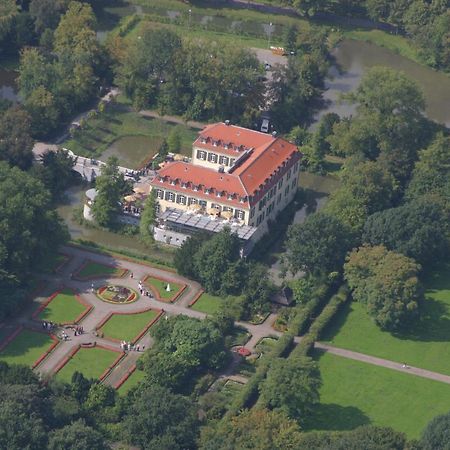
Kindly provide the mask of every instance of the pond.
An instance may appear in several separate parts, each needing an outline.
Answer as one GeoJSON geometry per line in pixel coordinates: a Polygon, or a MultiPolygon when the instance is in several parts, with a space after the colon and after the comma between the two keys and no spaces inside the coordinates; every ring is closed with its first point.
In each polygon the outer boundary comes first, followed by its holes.
{"type": "Polygon", "coordinates": [[[0,67],[0,99],[4,99],[9,100],[15,102],[19,100],[16,83],[15,80],[17,76],[17,72],[12,70],[7,70],[0,67]]]}
{"type": "Polygon", "coordinates": [[[138,169],[145,165],[153,155],[157,153],[158,149],[162,142],[162,138],[156,137],[152,137],[141,135],[132,135],[130,136],[123,136],[114,141],[102,154],[102,156],[98,159],[105,161],[111,156],[116,156],[119,160],[119,165],[125,167],[132,169],[138,169]]]}
{"type": "Polygon", "coordinates": [[[333,52],[337,65],[331,68],[326,83],[327,90],[324,95],[324,99],[329,102],[328,107],[318,113],[316,119],[328,112],[335,112],[342,116],[348,116],[354,113],[355,107],[346,103],[339,104],[337,100],[341,93],[354,90],[359,84],[362,77],[367,70],[374,66],[384,66],[405,72],[407,76],[416,81],[423,90],[427,106],[426,111],[428,117],[438,122],[443,123],[450,127],[450,78],[446,75],[416,63],[389,50],[370,43],[348,39],[341,42],[333,52]]]}

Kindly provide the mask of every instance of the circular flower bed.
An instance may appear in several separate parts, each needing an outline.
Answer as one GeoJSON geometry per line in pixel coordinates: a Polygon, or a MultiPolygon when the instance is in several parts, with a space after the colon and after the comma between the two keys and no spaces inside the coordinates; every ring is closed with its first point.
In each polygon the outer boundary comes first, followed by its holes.
{"type": "Polygon", "coordinates": [[[137,300],[138,296],[137,292],[130,288],[122,286],[114,285],[101,286],[97,291],[97,296],[102,300],[110,303],[119,304],[126,304],[131,303],[137,300]]]}

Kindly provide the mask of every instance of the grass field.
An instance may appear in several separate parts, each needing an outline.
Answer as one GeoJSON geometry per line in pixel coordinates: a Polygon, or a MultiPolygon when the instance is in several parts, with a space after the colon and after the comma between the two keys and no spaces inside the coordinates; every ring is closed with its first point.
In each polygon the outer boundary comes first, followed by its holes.
{"type": "Polygon", "coordinates": [[[212,314],[218,311],[223,301],[223,299],[217,296],[211,295],[212,294],[203,293],[200,297],[195,303],[192,307],[192,309],[209,314],[212,314]]]}
{"type": "Polygon", "coordinates": [[[144,329],[146,325],[150,322],[157,316],[158,312],[153,310],[150,310],[139,314],[114,314],[105,324],[100,330],[104,335],[106,337],[112,338],[120,340],[131,341],[144,329]]]}
{"type": "Polygon", "coordinates": [[[87,378],[91,378],[96,379],[100,377],[107,367],[111,365],[119,355],[117,352],[112,351],[101,348],[91,348],[87,349],[81,348],[75,355],[57,374],[56,377],[61,381],[70,382],[73,374],[76,371],[81,372],[87,378]]]}
{"type": "Polygon", "coordinates": [[[448,412],[449,406],[449,386],[446,384],[343,358],[330,354],[321,354],[317,353],[323,381],[323,385],[320,391],[321,399],[321,404],[317,406],[306,429],[325,430],[339,430],[352,429],[363,424],[371,424],[391,427],[399,431],[405,432],[409,438],[417,438],[428,422],[436,415],[448,412]]]}
{"type": "Polygon", "coordinates": [[[153,287],[157,290],[161,299],[168,300],[172,299],[181,289],[181,285],[171,282],[163,281],[153,277],[147,277],[144,283],[145,285],[153,287]],[[166,289],[167,284],[169,284],[171,290],[168,292],[166,289]]]}
{"type": "Polygon", "coordinates": [[[136,369],[131,375],[125,382],[125,383],[121,385],[118,391],[120,395],[124,395],[130,390],[134,387],[145,378],[145,372],[144,372],[140,370],[136,369]]]}
{"type": "Polygon", "coordinates": [[[38,320],[44,320],[56,323],[69,323],[74,322],[81,313],[86,310],[86,306],[79,302],[71,290],[67,289],[64,289],[54,297],[46,307],[42,310],[38,316],[38,320]]]}
{"type": "Polygon", "coordinates": [[[54,272],[64,265],[69,259],[69,257],[63,254],[59,253],[52,255],[49,257],[42,260],[39,269],[42,272],[46,273],[50,273],[54,272]]]}
{"type": "Polygon", "coordinates": [[[323,340],[329,341],[332,345],[356,351],[399,362],[405,362],[410,365],[415,366],[450,375],[450,263],[426,280],[425,302],[422,320],[408,334],[396,335],[381,331],[368,316],[364,305],[354,302],[344,308],[335,320],[331,328],[327,330],[323,340]]]}
{"type": "Polygon", "coordinates": [[[190,155],[192,150],[192,143],[197,136],[197,131],[187,126],[172,124],[156,118],[144,117],[136,112],[128,111],[128,105],[119,104],[108,107],[106,111],[94,118],[88,119],[84,128],[74,137],[63,143],[65,147],[82,156],[106,158],[112,155],[119,157],[119,164],[131,168],[136,169],[157,152],[164,138],[166,138],[172,129],[176,127],[179,131],[181,139],[181,153],[190,155]]]}
{"type": "Polygon", "coordinates": [[[102,276],[108,277],[111,276],[121,276],[125,270],[118,267],[113,267],[90,261],[89,260],[75,276],[84,279],[94,278],[102,276]]]}
{"type": "Polygon", "coordinates": [[[46,334],[24,329],[21,331],[15,339],[7,345],[7,346],[0,354],[0,360],[10,364],[21,364],[31,366],[42,355],[47,351],[54,341],[46,334]]]}

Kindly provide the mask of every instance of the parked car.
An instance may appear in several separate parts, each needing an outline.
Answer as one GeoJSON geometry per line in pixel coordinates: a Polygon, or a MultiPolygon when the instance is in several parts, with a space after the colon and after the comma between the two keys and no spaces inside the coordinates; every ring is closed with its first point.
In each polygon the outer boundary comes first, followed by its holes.
{"type": "Polygon", "coordinates": [[[269,131],[269,120],[267,119],[263,119],[262,122],[261,126],[260,131],[266,133],[269,131]]]}

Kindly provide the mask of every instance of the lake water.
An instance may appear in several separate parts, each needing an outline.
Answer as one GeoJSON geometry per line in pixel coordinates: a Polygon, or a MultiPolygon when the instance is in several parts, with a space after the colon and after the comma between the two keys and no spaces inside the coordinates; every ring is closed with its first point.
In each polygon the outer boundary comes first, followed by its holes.
{"type": "Polygon", "coordinates": [[[338,67],[331,67],[326,84],[328,89],[325,93],[324,98],[330,104],[315,117],[319,118],[327,112],[335,112],[342,116],[348,116],[354,113],[354,106],[346,103],[339,104],[338,99],[341,93],[352,91],[359,85],[361,78],[368,69],[378,65],[390,67],[394,69],[404,71],[406,75],[417,82],[423,91],[427,106],[426,113],[430,118],[438,122],[443,123],[450,127],[450,77],[418,64],[391,51],[373,44],[354,40],[343,40],[333,52],[338,67]]]}

